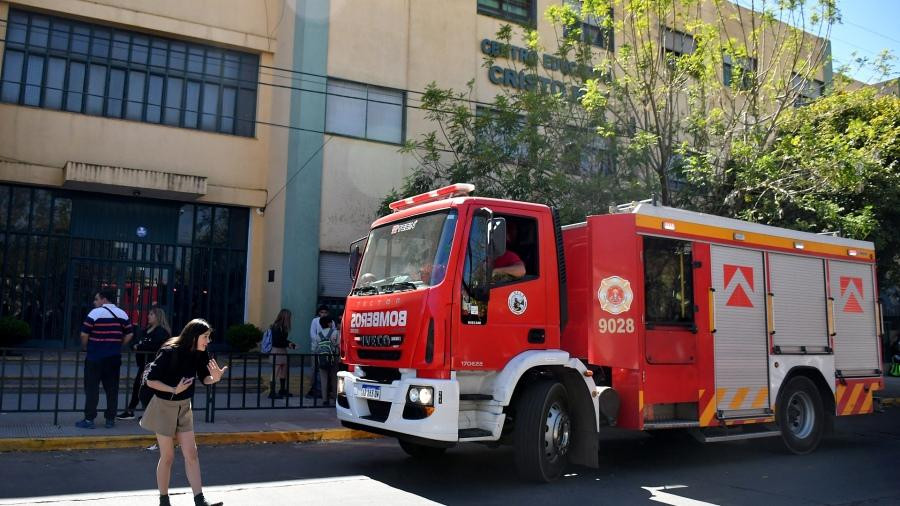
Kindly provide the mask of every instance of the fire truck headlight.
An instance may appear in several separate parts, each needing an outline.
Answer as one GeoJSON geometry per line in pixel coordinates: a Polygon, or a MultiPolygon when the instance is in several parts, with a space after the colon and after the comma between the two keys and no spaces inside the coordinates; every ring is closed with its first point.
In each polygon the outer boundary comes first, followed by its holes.
{"type": "Polygon", "coordinates": [[[345,393],[345,389],[344,378],[342,377],[338,377],[337,380],[337,393],[339,394],[343,394],[345,393]]]}
{"type": "Polygon", "coordinates": [[[411,386],[407,395],[409,402],[424,406],[428,406],[432,405],[433,397],[433,388],[429,387],[411,386]]]}
{"type": "Polygon", "coordinates": [[[426,387],[419,390],[419,400],[420,404],[425,405],[431,405],[433,397],[432,390],[430,387],[426,387]]]}

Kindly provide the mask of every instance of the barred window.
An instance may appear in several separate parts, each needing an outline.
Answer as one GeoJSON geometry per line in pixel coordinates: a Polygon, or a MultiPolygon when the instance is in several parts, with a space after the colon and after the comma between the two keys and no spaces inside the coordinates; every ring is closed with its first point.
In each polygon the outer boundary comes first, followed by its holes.
{"type": "MultiPolygon", "coordinates": [[[[599,18],[592,14],[584,16],[581,24],[582,36],[585,43],[610,51],[614,51],[614,32],[612,26],[605,26],[606,19],[613,19],[613,8],[610,7],[607,15],[602,18],[599,18]]],[[[567,0],[578,13],[583,13],[583,0],[567,0]]]]}
{"type": "Polygon", "coordinates": [[[405,115],[404,111],[405,95],[402,91],[335,79],[328,79],[327,86],[326,117],[325,131],[329,133],[396,144],[403,143],[405,115]]]}
{"type": "Polygon", "coordinates": [[[259,56],[128,31],[10,8],[0,90],[0,101],[17,104],[246,136],[254,136],[259,56]]]}
{"type": "Polygon", "coordinates": [[[534,12],[535,2],[532,0],[477,0],[477,9],[478,13],[501,18],[517,23],[524,24],[531,24],[534,20],[534,12]]]}

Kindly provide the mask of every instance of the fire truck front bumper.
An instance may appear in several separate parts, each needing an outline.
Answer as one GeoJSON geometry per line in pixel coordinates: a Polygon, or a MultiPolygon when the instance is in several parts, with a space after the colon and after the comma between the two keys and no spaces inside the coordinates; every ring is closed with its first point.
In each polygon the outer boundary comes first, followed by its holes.
{"type": "Polygon", "coordinates": [[[453,443],[458,442],[459,390],[457,381],[425,378],[404,377],[389,384],[380,384],[357,377],[352,372],[342,371],[338,373],[338,399],[336,405],[337,418],[346,426],[375,433],[407,438],[411,440],[434,441],[453,443]]]}

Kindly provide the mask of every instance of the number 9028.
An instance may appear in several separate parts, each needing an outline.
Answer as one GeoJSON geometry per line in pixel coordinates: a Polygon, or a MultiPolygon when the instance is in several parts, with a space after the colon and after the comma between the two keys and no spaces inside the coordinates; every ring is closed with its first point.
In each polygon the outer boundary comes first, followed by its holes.
{"type": "Polygon", "coordinates": [[[623,319],[625,318],[603,318],[598,321],[598,329],[600,333],[632,333],[635,329],[634,320],[631,318],[623,319]]]}

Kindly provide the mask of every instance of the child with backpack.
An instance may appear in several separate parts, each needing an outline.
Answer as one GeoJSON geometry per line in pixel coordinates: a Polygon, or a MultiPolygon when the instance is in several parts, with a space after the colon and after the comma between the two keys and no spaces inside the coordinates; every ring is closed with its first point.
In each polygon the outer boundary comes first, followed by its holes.
{"type": "Polygon", "coordinates": [[[321,388],[321,400],[323,404],[328,404],[329,397],[336,398],[336,375],[338,370],[339,354],[339,332],[331,316],[326,315],[319,318],[321,329],[317,333],[317,340],[314,344],[313,349],[316,354],[321,388]]]}

